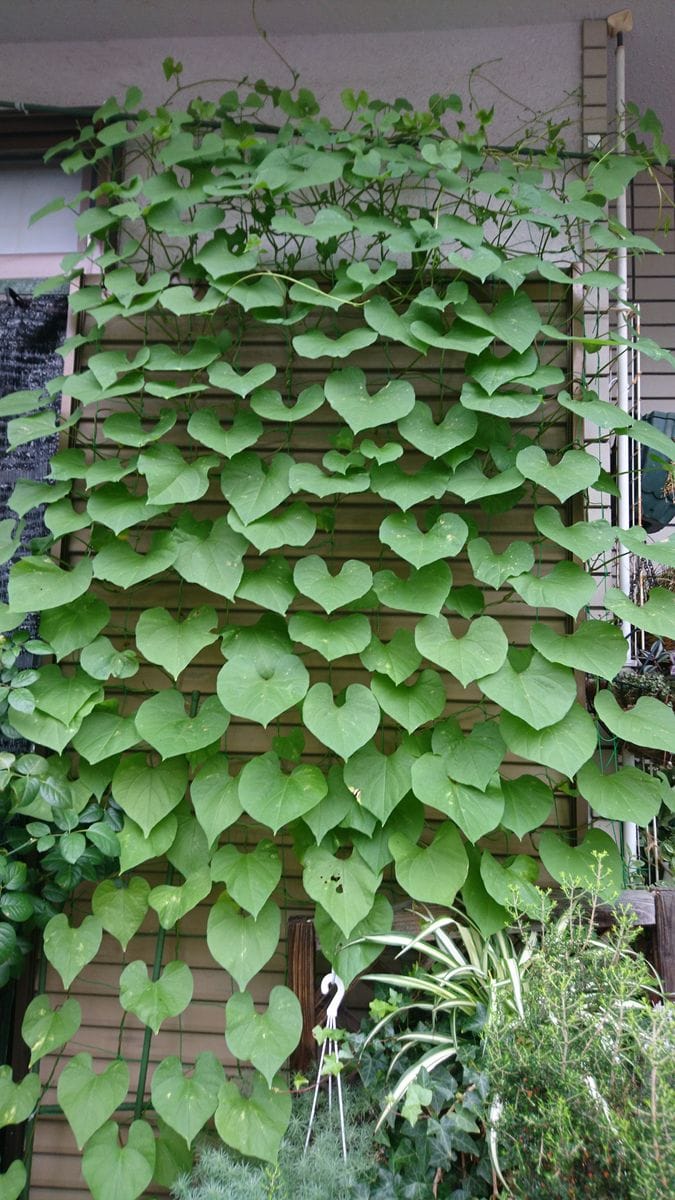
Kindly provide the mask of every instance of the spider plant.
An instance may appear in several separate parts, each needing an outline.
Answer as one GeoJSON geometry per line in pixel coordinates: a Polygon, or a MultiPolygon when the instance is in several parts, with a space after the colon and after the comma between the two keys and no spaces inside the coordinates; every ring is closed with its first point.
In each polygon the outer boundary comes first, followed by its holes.
{"type": "Polygon", "coordinates": [[[418,934],[392,933],[368,936],[368,941],[384,946],[398,948],[397,959],[407,955],[420,955],[423,961],[415,965],[410,973],[376,973],[364,977],[396,990],[396,1000],[387,1005],[387,1012],[369,1032],[364,1045],[368,1045],[387,1025],[407,1018],[410,1013],[426,1016],[425,1028],[405,1031],[395,1036],[400,1046],[389,1067],[389,1075],[402,1056],[411,1051],[422,1051],[413,1063],[401,1073],[379,1118],[378,1127],[405,1096],[410,1086],[424,1072],[430,1073],[457,1055],[460,1033],[457,1020],[460,1014],[473,1019],[489,1009],[497,992],[503,995],[505,1004],[518,1016],[523,1017],[521,975],[536,946],[537,936],[534,932],[526,937],[520,950],[503,931],[486,938],[462,916],[446,915],[426,922],[418,934]]]}

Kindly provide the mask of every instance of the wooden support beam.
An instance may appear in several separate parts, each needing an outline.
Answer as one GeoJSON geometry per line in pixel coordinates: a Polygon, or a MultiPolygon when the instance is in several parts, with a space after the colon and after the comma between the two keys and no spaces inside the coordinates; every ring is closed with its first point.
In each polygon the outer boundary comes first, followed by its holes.
{"type": "Polygon", "coordinates": [[[288,985],[300,1002],[303,1019],[303,1026],[300,1042],[290,1059],[291,1070],[305,1072],[314,1062],[316,1046],[312,1031],[315,1024],[315,974],[316,940],[313,918],[304,916],[291,916],[288,920],[287,947],[288,957],[288,985]]]}
{"type": "Polygon", "coordinates": [[[671,1000],[675,1000],[675,889],[663,888],[655,890],[655,946],[656,966],[662,979],[664,990],[671,1000]]]}

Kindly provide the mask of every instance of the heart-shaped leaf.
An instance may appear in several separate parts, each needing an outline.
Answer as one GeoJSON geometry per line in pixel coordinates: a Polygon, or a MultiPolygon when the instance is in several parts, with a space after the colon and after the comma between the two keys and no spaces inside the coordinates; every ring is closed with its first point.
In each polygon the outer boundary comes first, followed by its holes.
{"type": "Polygon", "coordinates": [[[324,401],[323,390],[319,384],[314,384],[302,390],[291,404],[286,404],[280,392],[262,388],[256,389],[251,397],[251,407],[255,413],[269,421],[280,422],[294,422],[304,419],[320,408],[324,401]]]}
{"type": "Polygon", "coordinates": [[[239,1060],[249,1061],[264,1077],[271,1088],[276,1073],[297,1045],[302,1031],[303,1017],[299,1001],[291,990],[283,986],[275,986],[270,993],[267,1012],[257,1013],[249,992],[234,993],[226,1004],[226,1040],[231,1053],[239,1060]]]}
{"type": "Polygon", "coordinates": [[[409,326],[409,322],[403,319],[400,315],[383,296],[377,295],[369,299],[364,308],[364,316],[368,324],[385,339],[398,342],[417,350],[423,350],[426,343],[414,337],[409,326]]]}
{"type": "Polygon", "coordinates": [[[126,541],[113,539],[100,550],[93,560],[93,573],[95,578],[109,582],[122,589],[127,589],[152,577],[163,572],[174,563],[176,556],[176,543],[172,532],[160,530],[153,534],[150,546],[147,552],[139,553],[126,541]]]}
{"type": "Polygon", "coordinates": [[[177,755],[188,754],[219,741],[229,725],[229,715],[216,697],[210,696],[203,701],[197,713],[192,717],[186,714],[184,696],[175,689],[167,689],[156,694],[142,703],[137,711],[135,719],[139,735],[153,747],[165,759],[170,759],[177,755]]]}
{"type": "Polygon", "coordinates": [[[465,849],[469,862],[469,869],[461,894],[467,914],[480,930],[483,936],[487,937],[505,927],[509,921],[509,912],[495,901],[486,889],[480,874],[481,851],[467,843],[465,849]]]}
{"type": "Polygon", "coordinates": [[[388,841],[394,858],[396,878],[407,895],[418,901],[452,906],[458,891],[466,879],[468,868],[468,860],[457,827],[450,820],[440,826],[430,844],[425,847],[418,846],[402,834],[393,834],[388,841]]]}
{"type": "Polygon", "coordinates": [[[112,790],[115,800],[129,817],[140,827],[145,837],[184,799],[187,783],[187,765],[184,759],[176,758],[151,766],[147,764],[145,754],[132,754],[123,760],[116,769],[112,782],[112,790]]]}
{"type": "Polygon", "coordinates": [[[215,1112],[218,1102],[219,1091],[225,1079],[223,1066],[212,1052],[205,1051],[198,1054],[191,1074],[184,1074],[179,1057],[167,1057],[156,1066],[152,1077],[151,1092],[153,1107],[160,1117],[191,1146],[194,1139],[215,1112]]]}
{"type": "Polygon", "coordinates": [[[497,861],[488,851],[483,851],[480,864],[480,876],[487,893],[503,908],[522,912],[534,919],[541,918],[546,906],[545,896],[536,885],[538,873],[538,865],[535,859],[526,855],[518,855],[507,865],[497,861]]]}
{"type": "Polygon", "coordinates": [[[132,876],[127,883],[121,879],[105,880],[98,884],[92,896],[92,910],[106,932],[110,933],[120,944],[125,951],[129,942],[140,927],[148,910],[149,885],[146,880],[139,876],[132,876]]]}
{"type": "Polygon", "coordinates": [[[111,439],[122,445],[139,448],[159,440],[174,427],[178,414],[174,411],[164,411],[156,422],[149,427],[143,425],[139,416],[132,412],[119,412],[110,414],[105,420],[103,426],[103,432],[106,439],[111,439]]]}
{"type": "Polygon", "coordinates": [[[13,1082],[11,1066],[0,1066],[0,1129],[10,1125],[22,1124],[32,1112],[40,1098],[42,1090],[40,1078],[36,1073],[31,1073],[26,1076],[18,1083],[13,1082]]]}
{"type": "Polygon", "coordinates": [[[173,929],[176,923],[208,896],[211,890],[211,876],[207,865],[192,870],[183,885],[162,884],[152,889],[149,896],[149,905],[157,912],[160,924],[163,929],[173,929]]]}
{"type": "Polygon", "coordinates": [[[380,603],[387,608],[437,616],[445,603],[452,581],[450,569],[445,562],[437,562],[418,569],[411,569],[407,579],[402,579],[391,571],[383,570],[376,573],[373,580],[373,588],[380,603]]]}
{"type": "Polygon", "coordinates": [[[544,400],[544,394],[519,391],[497,392],[490,395],[472,380],[468,380],[463,384],[460,396],[460,403],[469,411],[486,413],[496,417],[515,419],[527,417],[538,409],[544,400]]]}
{"type": "Polygon", "coordinates": [[[471,622],[466,633],[460,637],[454,637],[446,618],[426,616],[417,625],[415,631],[415,643],[420,653],[454,675],[465,688],[474,680],[480,678],[485,671],[495,671],[505,663],[508,649],[508,642],[500,624],[491,617],[481,617],[471,622]]]}
{"type": "Polygon", "coordinates": [[[178,827],[175,839],[168,854],[169,862],[186,878],[208,867],[210,845],[203,830],[192,812],[189,804],[180,805],[177,813],[178,827]]]}
{"type": "Polygon", "coordinates": [[[569,669],[558,664],[549,662],[535,651],[527,662],[525,655],[517,661],[518,670],[508,658],[498,671],[480,679],[479,684],[484,693],[508,712],[526,722],[536,731],[560,721],[569,710],[576,699],[576,682],[573,674],[569,669]]]}
{"type": "Polygon", "coordinates": [[[110,617],[110,611],[106,603],[90,594],[86,594],[61,607],[50,609],[42,615],[39,628],[40,637],[50,645],[59,661],[74,650],[79,649],[93,641],[108,624],[110,617]]]}
{"type": "Polygon", "coordinates": [[[256,415],[248,411],[241,411],[235,414],[231,425],[225,428],[221,425],[216,412],[209,408],[202,408],[193,413],[188,422],[187,431],[188,435],[224,457],[230,459],[258,441],[263,431],[263,424],[256,415]]]}
{"type": "Polygon", "coordinates": [[[235,903],[256,918],[274,891],[281,877],[281,863],[278,851],[271,841],[263,838],[250,852],[240,852],[231,844],[224,845],[217,850],[211,862],[211,876],[214,882],[223,882],[235,903]]]}
{"type": "Polygon", "coordinates": [[[117,535],[134,525],[143,523],[166,511],[166,506],[162,506],[150,504],[145,495],[133,495],[121,482],[105,484],[92,492],[87,504],[87,511],[92,519],[110,529],[117,535]]]}
{"type": "Polygon", "coordinates": [[[425,320],[412,320],[410,324],[410,331],[414,339],[426,346],[433,346],[441,349],[479,355],[493,340],[492,333],[482,333],[470,324],[460,319],[455,319],[449,330],[425,320]]]}
{"type": "Polygon", "coordinates": [[[229,513],[227,519],[233,530],[242,535],[262,554],[283,546],[304,546],[310,541],[316,531],[316,517],[304,502],[297,502],[286,507],[278,514],[273,514],[255,521],[247,525],[240,520],[233,509],[229,513]]]}
{"type": "Polygon", "coordinates": [[[281,768],[277,755],[272,751],[248,760],[239,775],[239,799],[244,808],[253,819],[266,825],[276,833],[282,826],[307,812],[322,800],[328,790],[324,774],[315,766],[307,764],[298,765],[288,776],[281,768]]]}
{"type": "Polygon", "coordinates": [[[118,1138],[118,1128],[115,1122],[109,1121],[92,1136],[85,1149],[82,1162],[82,1172],[94,1200],[136,1200],[145,1190],[152,1180],[155,1166],[155,1139],[151,1128],[144,1120],[134,1120],[129,1128],[126,1145],[120,1146],[118,1138]]]}
{"type": "Polygon", "coordinates": [[[177,818],[171,811],[146,835],[137,823],[126,816],[121,830],[118,835],[120,847],[120,872],[129,871],[140,864],[162,856],[171,846],[175,838],[177,827],[177,818]]]}
{"type": "Polygon", "coordinates": [[[44,951],[48,960],[58,973],[63,983],[64,990],[68,990],[71,984],[82,968],[94,958],[100,946],[102,935],[102,924],[95,916],[85,916],[79,927],[75,928],[71,927],[65,914],[60,913],[50,919],[45,927],[43,938],[44,951]]]}
{"type": "MultiPolygon", "coordinates": [[[[210,383],[216,388],[232,392],[242,398],[270,381],[276,374],[276,367],[269,363],[258,363],[250,370],[242,374],[237,373],[230,363],[221,361],[211,366],[208,373],[210,383]]],[[[246,270],[245,264],[238,269],[246,270]]]]}
{"type": "Polygon", "coordinates": [[[622,545],[632,553],[651,562],[669,567],[675,567],[675,538],[671,535],[669,539],[661,541],[649,541],[645,530],[639,525],[626,530],[617,530],[619,538],[622,545]]]}
{"type": "Polygon", "coordinates": [[[557,609],[575,618],[583,607],[589,604],[597,586],[596,578],[575,563],[564,561],[555,564],[552,570],[544,575],[522,574],[509,581],[516,592],[530,607],[538,609],[557,609]]]}
{"type": "Polygon", "coordinates": [[[220,464],[220,459],[214,455],[208,455],[186,462],[178,448],[171,444],[164,442],[148,447],[139,455],[138,470],[146,478],[148,491],[147,496],[150,504],[157,505],[189,504],[201,498],[209,488],[209,472],[220,464]]]}
{"type": "Polygon", "coordinates": [[[26,556],[13,564],[10,570],[8,586],[8,601],[10,609],[16,612],[36,612],[68,605],[81,597],[88,590],[92,576],[92,564],[85,557],[70,571],[62,570],[52,558],[38,556],[26,556]]]}
{"type": "Polygon", "coordinates": [[[269,899],[256,917],[244,915],[224,892],[212,907],[207,921],[207,942],[210,953],[217,963],[230,973],[241,991],[271,958],[278,946],[281,914],[278,906],[269,899]]]}
{"type": "Polygon", "coordinates": [[[25,1164],[18,1159],[11,1163],[6,1172],[0,1172],[0,1197],[4,1200],[18,1200],[23,1193],[27,1180],[27,1174],[25,1164]]]}
{"type": "Polygon", "coordinates": [[[100,1074],[94,1070],[92,1056],[87,1053],[79,1053],[68,1062],[59,1076],[57,1092],[58,1101],[70,1125],[80,1151],[94,1133],[104,1125],[120,1106],[128,1092],[130,1078],[128,1065],[122,1060],[112,1061],[100,1074]]]}
{"type": "Polygon", "coordinates": [[[218,595],[233,599],[243,575],[243,556],[248,548],[246,540],[232,530],[224,516],[213,522],[197,522],[191,519],[181,521],[174,532],[176,549],[174,566],[179,575],[189,582],[195,583],[218,595]]]}
{"type": "Polygon", "coordinates": [[[359,922],[365,919],[372,909],[381,877],[373,871],[355,851],[346,859],[334,857],[329,851],[312,845],[305,853],[303,868],[303,883],[306,893],[326,910],[329,915],[345,936],[349,937],[359,922]]]}
{"type": "Polygon", "coordinates": [[[418,569],[428,564],[457,555],[464,545],[468,536],[468,527],[462,519],[454,514],[448,513],[441,514],[427,534],[421,532],[413,515],[409,513],[391,515],[383,521],[379,531],[379,541],[388,546],[400,557],[418,569]]]}
{"type": "Polygon", "coordinates": [[[481,387],[488,395],[492,395],[500,387],[514,381],[522,381],[535,372],[539,363],[536,352],[531,348],[520,354],[515,351],[499,356],[490,351],[484,352],[476,359],[468,361],[466,365],[467,372],[481,387]]]}
{"type": "Polygon", "coordinates": [[[426,753],[416,760],[412,767],[412,788],[417,797],[452,819],[470,841],[474,843],[481,837],[498,826],[503,814],[504,802],[499,781],[497,777],[483,790],[460,783],[449,777],[447,761],[439,755],[426,753]]]}
{"type": "Polygon", "coordinates": [[[324,498],[328,496],[360,493],[366,491],[370,482],[370,475],[365,472],[354,472],[350,474],[326,475],[316,464],[304,462],[295,464],[291,469],[289,475],[289,482],[292,493],[297,493],[303,491],[313,496],[324,498]]]}
{"type": "Polygon", "coordinates": [[[111,677],[118,679],[130,678],[137,673],[139,665],[138,660],[133,650],[120,650],[106,637],[99,637],[83,648],[80,657],[81,667],[94,679],[107,680],[111,677]]]}
{"type": "Polygon", "coordinates": [[[46,1055],[66,1044],[79,1028],[81,1023],[81,1009],[79,1003],[73,998],[66,999],[60,1007],[52,1009],[49,998],[45,995],[38,995],[29,1004],[24,1015],[21,1030],[23,1040],[31,1050],[30,1068],[46,1055]]]}
{"type": "Polygon", "coordinates": [[[421,656],[416,648],[412,631],[399,628],[388,643],[382,643],[374,634],[368,645],[361,654],[361,661],[367,670],[388,676],[396,684],[400,684],[419,668],[421,656]]]}
{"type": "Polygon", "coordinates": [[[299,613],[291,617],[288,627],[291,638],[317,651],[325,659],[330,662],[342,657],[359,653],[367,647],[371,640],[371,628],[368,619],[362,615],[347,616],[331,621],[317,614],[299,613]]]}
{"type": "Polygon", "coordinates": [[[258,671],[272,671],[279,657],[292,653],[292,642],[289,636],[286,621],[273,614],[266,613],[252,625],[239,626],[229,625],[222,630],[222,653],[229,659],[238,658],[244,662],[254,662],[258,671]]]}
{"type": "Polygon", "coordinates": [[[266,559],[261,567],[256,570],[245,570],[240,584],[237,590],[237,598],[247,600],[261,607],[282,615],[285,614],[296,592],[290,567],[284,558],[272,556],[266,559]]]}
{"type": "Polygon", "coordinates": [[[604,773],[594,761],[589,761],[578,772],[576,781],[579,792],[587,801],[595,814],[608,820],[631,821],[642,827],[647,826],[660,809],[663,796],[663,785],[659,778],[631,766],[604,773]]]}
{"type": "Polygon", "coordinates": [[[535,509],[534,522],[538,531],[582,560],[585,561],[608,551],[612,548],[616,536],[614,527],[605,520],[583,521],[567,526],[563,523],[558,509],[548,506],[535,509]]]}
{"type": "Polygon", "coordinates": [[[175,680],[190,662],[207,646],[217,639],[217,633],[212,630],[217,621],[216,609],[208,607],[193,609],[183,620],[175,620],[165,608],[147,609],[141,613],[136,626],[135,636],[138,649],[148,661],[162,665],[175,680]]]}
{"type": "Polygon", "coordinates": [[[330,373],[326,378],[324,388],[326,400],[355,433],[394,422],[411,412],[415,403],[415,394],[412,385],[406,380],[391,380],[372,396],[368,391],[366,375],[361,369],[352,367],[330,373]]]}
{"type": "Polygon", "coordinates": [[[552,725],[539,730],[507,712],[503,713],[500,720],[500,731],[510,751],[522,758],[551,768],[572,779],[578,770],[593,754],[597,746],[597,737],[595,724],[589,713],[575,702],[561,720],[552,725]]]}
{"type": "Polygon", "coordinates": [[[316,906],[315,925],[322,952],[347,988],[380,954],[381,946],[368,940],[369,935],[388,933],[391,929],[393,921],[393,910],[387,898],[381,894],[376,896],[370,914],[355,926],[348,941],[338,927],[320,905],[316,906]]]}
{"type": "Polygon", "coordinates": [[[222,1085],[215,1117],[216,1130],[224,1143],[244,1155],[273,1163],[277,1161],[278,1150],[291,1118],[292,1101],[284,1080],[280,1077],[277,1088],[270,1089],[260,1075],[255,1075],[250,1096],[242,1095],[236,1083],[229,1080],[222,1085]]]}
{"type": "Polygon", "coordinates": [[[432,735],[432,751],[444,758],[447,773],[457,782],[466,784],[484,791],[500,766],[505,752],[505,746],[497,725],[494,721],[481,721],[467,733],[463,732],[458,722],[453,717],[435,726],[432,735]]]}
{"type": "Polygon", "coordinates": [[[516,466],[523,476],[555,495],[563,503],[572,496],[589,488],[598,478],[601,470],[599,461],[593,456],[582,450],[568,450],[557,465],[551,465],[544,450],[538,446],[530,446],[518,452],[516,459],[516,466]]]}
{"type": "Polygon", "coordinates": [[[119,999],[121,1007],[137,1016],[142,1023],[149,1026],[156,1035],[164,1021],[180,1014],[187,1008],[193,993],[193,978],[189,968],[184,962],[170,961],[155,981],[149,979],[146,964],[139,959],[128,965],[121,973],[119,985],[120,989],[119,999]]]}
{"type": "Polygon", "coordinates": [[[85,718],[76,734],[72,739],[72,746],[82,758],[91,765],[97,764],[138,744],[140,740],[133,717],[120,717],[116,713],[104,711],[95,711],[85,718]]]}
{"type": "Polygon", "coordinates": [[[539,621],[532,626],[530,640],[535,649],[547,660],[560,663],[573,669],[612,680],[625,663],[627,650],[626,642],[619,628],[602,620],[584,620],[573,634],[563,636],[539,621]]]}
{"type": "Polygon", "coordinates": [[[421,672],[413,682],[396,685],[386,676],[374,676],[371,683],[372,692],[381,708],[410,734],[422,725],[439,717],[445,707],[446,699],[445,688],[437,672],[428,669],[421,672]]]}
{"type": "Polygon", "coordinates": [[[316,603],[329,614],[359,599],[369,591],[373,580],[372,572],[366,564],[357,560],[347,560],[335,576],[331,575],[323,559],[315,555],[310,555],[299,560],[294,570],[293,581],[296,587],[302,594],[316,603]]]}
{"type": "Polygon", "coordinates": [[[506,550],[499,554],[495,553],[486,539],[476,538],[469,542],[468,549],[469,560],[476,579],[498,590],[506,580],[530,571],[534,564],[534,553],[529,543],[517,541],[510,543],[506,550]]]}
{"type": "Polygon", "coordinates": [[[635,705],[626,711],[621,708],[610,691],[602,690],[597,693],[594,703],[597,715],[606,727],[617,737],[634,744],[671,753],[675,744],[675,712],[666,704],[653,697],[645,696],[640,697],[635,705]]]}
{"type": "Polygon", "coordinates": [[[210,846],[216,841],[221,833],[237,821],[242,812],[242,808],[238,794],[238,779],[230,776],[226,756],[217,754],[207,760],[193,779],[190,790],[192,803],[196,817],[210,846]]]}
{"type": "Polygon", "coordinates": [[[559,835],[550,830],[544,830],[539,841],[539,851],[544,867],[557,882],[571,884],[599,894],[604,900],[614,900],[623,887],[623,863],[617,845],[607,833],[597,829],[589,829],[579,846],[571,846],[559,835]]]}
{"type": "Polygon", "coordinates": [[[305,334],[294,337],[292,341],[293,347],[297,354],[304,358],[313,360],[321,357],[336,358],[344,358],[356,351],[367,347],[376,341],[376,335],[374,331],[364,328],[360,328],[349,331],[334,339],[327,336],[318,330],[313,330],[305,334]]]}
{"type": "Polygon", "coordinates": [[[422,401],[416,401],[412,411],[398,421],[398,428],[402,436],[412,445],[429,458],[435,459],[440,457],[456,447],[467,443],[475,435],[478,425],[478,421],[476,415],[459,405],[453,405],[448,408],[440,422],[436,423],[431,407],[422,401]]]}
{"type": "Polygon", "coordinates": [[[430,498],[440,499],[445,494],[449,471],[441,463],[428,463],[420,469],[408,474],[397,462],[374,467],[371,472],[372,490],[384,499],[389,500],[404,512],[430,498]]]}
{"type": "Polygon", "coordinates": [[[257,453],[247,451],[236,455],[226,464],[221,475],[221,488],[225,497],[234,508],[242,522],[248,524],[264,516],[279,505],[290,494],[289,473],[294,461],[287,454],[275,454],[267,468],[257,453]]]}
{"type": "Polygon", "coordinates": [[[280,653],[273,663],[261,664],[255,661],[247,661],[239,656],[232,659],[221,668],[216,683],[218,697],[225,708],[233,714],[258,723],[266,727],[270,722],[304,698],[309,686],[309,675],[302,661],[294,655],[280,653]]]}
{"type": "Polygon", "coordinates": [[[633,625],[650,633],[657,637],[675,638],[675,600],[671,591],[663,587],[655,587],[650,590],[648,598],[644,605],[636,605],[617,588],[611,588],[606,591],[604,601],[606,607],[623,621],[629,622],[633,625]]]}
{"type": "Polygon", "coordinates": [[[379,726],[380,710],[378,703],[370,689],[361,684],[352,684],[347,687],[342,705],[336,704],[331,687],[328,683],[316,683],[309,689],[303,705],[303,721],[311,733],[327,747],[346,760],[372,737],[379,726]]]}
{"type": "Polygon", "coordinates": [[[542,319],[533,302],[522,290],[501,300],[488,314],[473,297],[469,297],[464,304],[457,308],[457,314],[462,320],[486,330],[521,354],[531,346],[542,325],[542,319]]]}
{"type": "Polygon", "coordinates": [[[317,845],[321,843],[326,833],[333,829],[343,821],[352,810],[355,804],[354,797],[344,782],[342,769],[336,763],[328,770],[328,792],[322,801],[302,817],[304,822],[312,832],[317,845]]]}
{"type": "Polygon", "coordinates": [[[344,766],[343,775],[345,782],[355,793],[359,803],[384,824],[411,787],[411,769],[414,758],[404,746],[399,746],[391,755],[382,754],[372,742],[356,752],[344,766]]]}
{"type": "Polygon", "coordinates": [[[447,490],[460,496],[467,504],[495,496],[504,496],[509,493],[516,493],[509,496],[504,508],[512,507],[518,499],[523,479],[521,472],[515,467],[510,467],[505,470],[489,476],[483,472],[476,458],[459,465],[449,477],[447,483],[447,490]]]}
{"type": "Polygon", "coordinates": [[[501,783],[504,800],[504,812],[501,824],[521,838],[527,833],[544,824],[553,807],[555,797],[550,788],[538,776],[523,774],[514,779],[502,778],[501,783]]]}

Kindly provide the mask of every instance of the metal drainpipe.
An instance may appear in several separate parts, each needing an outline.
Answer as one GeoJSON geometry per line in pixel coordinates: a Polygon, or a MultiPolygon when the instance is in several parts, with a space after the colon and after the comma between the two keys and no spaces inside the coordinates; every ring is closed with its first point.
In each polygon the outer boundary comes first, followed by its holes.
{"type": "MultiPolygon", "coordinates": [[[[632,30],[632,15],[630,10],[622,10],[608,17],[608,31],[616,40],[615,60],[617,153],[624,154],[626,150],[626,101],[624,33],[632,30]]],[[[617,438],[618,498],[618,526],[622,529],[630,528],[631,521],[630,451],[628,434],[619,434],[617,438]]],[[[628,253],[625,246],[619,246],[616,258],[616,274],[622,279],[617,291],[617,336],[627,341],[630,336],[630,321],[628,305],[628,253]]],[[[617,365],[617,400],[619,409],[630,415],[629,353],[624,347],[619,353],[617,365]]],[[[623,822],[624,855],[627,860],[638,858],[638,833],[636,823],[623,822]]],[[[630,555],[619,546],[618,587],[629,598],[631,587],[630,555]]],[[[616,200],[617,221],[627,228],[627,194],[625,190],[616,200]]],[[[627,641],[627,660],[630,660],[632,627],[630,621],[622,621],[622,632],[627,641]]]]}

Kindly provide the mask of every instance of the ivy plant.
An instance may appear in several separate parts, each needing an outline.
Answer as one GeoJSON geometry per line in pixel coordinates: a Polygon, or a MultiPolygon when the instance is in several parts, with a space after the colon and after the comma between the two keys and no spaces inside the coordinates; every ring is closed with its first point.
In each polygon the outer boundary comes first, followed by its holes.
{"type": "MultiPolygon", "coordinates": [[[[61,1071],[58,1096],[83,1154],[83,1172],[95,1200],[139,1196],[153,1179],[166,1183],[167,1144],[186,1150],[209,1118],[232,1149],[273,1160],[290,1119],[290,1101],[278,1069],[300,1035],[297,1001],[280,985],[258,1013],[248,985],[276,952],[281,926],[279,836],[294,847],[325,952],[351,975],[371,961],[346,943],[392,924],[383,880],[422,903],[461,904],[486,935],[503,925],[514,897],[525,912],[536,907],[537,847],[553,878],[580,873],[602,851],[615,881],[622,879],[619,853],[608,835],[593,829],[577,848],[554,828],[556,800],[598,791],[592,767],[599,720],[621,737],[621,717],[601,690],[592,713],[579,704],[576,671],[601,675],[624,658],[619,597],[573,633],[595,590],[594,565],[603,552],[654,554],[643,534],[580,518],[590,488],[609,498],[617,491],[601,455],[618,428],[672,461],[671,441],[597,397],[591,356],[581,376],[572,373],[570,348],[627,353],[612,335],[583,336],[576,321],[585,295],[619,285],[610,260],[618,246],[639,254],[655,247],[608,217],[608,204],[653,158],[638,129],[621,157],[605,146],[583,173],[560,156],[556,131],[535,152],[490,148],[488,112],[465,117],[455,96],[433,96],[425,112],[345,92],[345,122],[331,125],[308,90],[285,91],[264,83],[184,105],[179,64],[166,63],[167,77],[177,76],[174,100],[152,111],[137,90],[105,104],[59,152],[66,173],[96,167],[96,184],[78,196],[77,229],[87,248],[65,257],[60,284],[85,277],[71,300],[81,328],[63,349],[78,352],[78,369],[41,392],[19,392],[3,399],[11,447],[44,435],[46,401],[59,390],[72,402],[46,484],[10,500],[17,516],[34,502],[45,505],[47,535],[11,567],[4,628],[18,628],[26,611],[40,613],[39,639],[52,660],[32,670],[8,701],[17,732],[50,752],[48,771],[76,795],[76,823],[61,831],[61,800],[20,800],[31,836],[83,847],[102,823],[119,823],[120,875],[99,883],[82,924],[54,914],[45,927],[45,953],[68,989],[107,931],[125,948],[145,917],[171,930],[216,887],[205,936],[210,954],[237,985],[222,1015],[228,1046],[250,1069],[249,1087],[225,1078],[212,1057],[163,1059],[151,1080],[152,1102],[161,1120],[156,1140],[142,1101],[123,1145],[114,1114],[128,1093],[123,1069],[98,1073],[83,1053],[61,1071]],[[144,874],[150,860],[166,855],[180,878],[152,889],[144,874]],[[500,859],[481,846],[485,835],[503,836],[516,855],[500,859]],[[241,826],[259,828],[258,845],[233,836],[241,826]]],[[[178,959],[149,970],[134,958],[120,976],[120,1012],[132,1012],[154,1034],[192,1000],[192,972],[178,959]]],[[[34,1063],[65,1046],[82,1015],[73,996],[57,1009],[38,995],[23,1022],[34,1063]]],[[[603,818],[648,820],[661,806],[653,781],[634,768],[602,795],[603,818]]],[[[673,711],[657,700],[642,701],[640,736],[657,748],[675,732],[673,711]]],[[[656,358],[673,357],[637,336],[631,345],[656,358]]],[[[4,1114],[26,1114],[26,1092],[4,1114]]],[[[660,601],[648,629],[661,633],[660,601]]]]}

